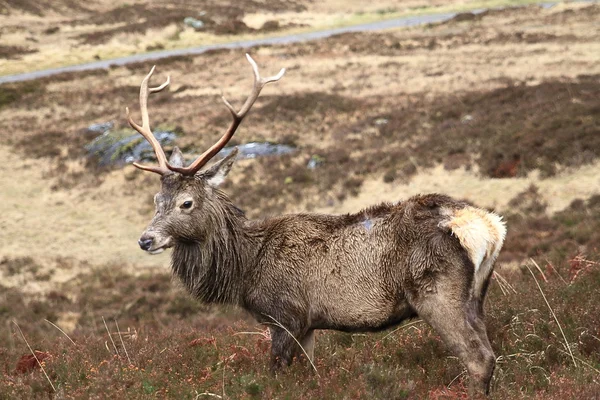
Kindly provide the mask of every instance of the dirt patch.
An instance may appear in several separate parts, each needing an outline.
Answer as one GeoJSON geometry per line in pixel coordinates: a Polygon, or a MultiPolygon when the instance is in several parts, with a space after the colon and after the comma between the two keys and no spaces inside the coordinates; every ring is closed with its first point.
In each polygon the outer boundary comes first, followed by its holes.
{"type": "Polygon", "coordinates": [[[349,113],[355,111],[360,108],[364,103],[360,100],[339,95],[322,92],[304,92],[306,93],[276,96],[272,96],[265,98],[266,104],[256,110],[257,118],[269,120],[275,118],[282,118],[286,120],[294,118],[299,119],[303,119],[313,114],[318,114],[321,118],[328,114],[341,113],[349,113]]]}
{"type": "Polygon", "coordinates": [[[518,30],[504,32],[500,31],[492,33],[476,28],[462,30],[453,33],[433,36],[429,35],[416,35],[409,38],[403,37],[398,37],[388,34],[374,33],[370,34],[369,43],[365,43],[361,40],[356,40],[357,34],[345,34],[337,36],[339,41],[347,44],[352,52],[359,54],[370,52],[369,46],[374,46],[378,54],[389,56],[404,54],[408,51],[420,49],[430,50],[449,49],[471,45],[513,44],[520,43],[530,44],[543,43],[571,43],[585,40],[574,34],[564,33],[559,34],[518,30]]]}
{"type": "Polygon", "coordinates": [[[533,6],[490,10],[480,13],[463,13],[445,22],[430,25],[425,29],[415,29],[406,31],[363,33],[349,33],[337,35],[324,41],[302,45],[302,53],[326,53],[375,54],[385,56],[400,56],[416,50],[438,51],[459,48],[457,47],[480,45],[487,46],[491,45],[551,43],[565,43],[583,42],[587,40],[587,35],[577,29],[568,29],[569,25],[584,23],[600,12],[600,6],[592,5],[587,7],[550,14],[539,6],[533,6]],[[523,22],[542,19],[549,25],[529,25],[523,22]],[[488,23],[495,25],[496,29],[490,31],[488,23]],[[555,28],[547,29],[555,24],[555,28]]]}
{"type": "Polygon", "coordinates": [[[564,4],[562,4],[558,7],[558,11],[550,13],[550,14],[544,17],[544,23],[555,24],[563,24],[567,25],[577,21],[585,20],[590,21],[597,21],[600,14],[600,5],[596,4],[588,5],[583,4],[576,8],[564,8],[564,4]]]}
{"type": "Polygon", "coordinates": [[[489,9],[482,12],[469,12],[459,13],[454,17],[446,21],[439,23],[429,25],[432,27],[455,26],[462,26],[466,25],[472,27],[473,22],[480,23],[484,23],[490,19],[513,19],[510,23],[516,25],[514,19],[530,18],[531,16],[543,14],[542,19],[545,24],[567,24],[582,20],[595,20],[600,14],[600,6],[596,4],[572,4],[573,8],[565,8],[565,3],[560,3],[549,9],[536,4],[524,6],[510,7],[499,9],[489,9]]]}
{"type": "MultiPolygon", "coordinates": [[[[110,323],[116,319],[124,326],[136,326],[138,330],[153,329],[185,319],[193,324],[201,324],[211,320],[213,327],[227,321],[227,314],[239,316],[240,312],[231,312],[219,317],[214,315],[213,308],[196,301],[174,282],[168,273],[156,271],[147,271],[136,276],[126,273],[116,266],[108,266],[92,268],[68,282],[55,283],[50,291],[41,296],[22,296],[23,287],[12,288],[0,286],[2,297],[0,301],[0,321],[6,326],[9,317],[16,318],[22,324],[30,325],[34,329],[29,331],[30,335],[46,330],[47,324],[45,319],[64,327],[60,320],[62,316],[70,315],[73,320],[69,333],[96,325],[99,334],[105,329],[101,321],[102,316],[110,323]],[[97,326],[98,318],[101,323],[97,326]]],[[[9,267],[17,264],[20,259],[10,260],[9,267]]],[[[0,264],[3,268],[8,262],[4,259],[0,264]]],[[[41,279],[30,275],[30,279],[41,279]]]]}
{"type": "Polygon", "coordinates": [[[20,275],[30,273],[35,274],[42,268],[37,264],[33,258],[29,257],[21,257],[11,258],[5,257],[0,260],[0,265],[7,276],[20,275]]]}
{"type": "MultiPolygon", "coordinates": [[[[523,176],[538,169],[544,177],[552,176],[565,167],[574,168],[591,163],[598,159],[599,140],[597,115],[600,104],[600,86],[598,76],[581,76],[575,81],[553,81],[531,86],[514,84],[493,91],[464,93],[458,97],[438,97],[432,101],[423,96],[412,96],[408,102],[402,96],[387,98],[377,96],[357,98],[322,92],[312,92],[262,97],[249,118],[253,120],[249,133],[242,133],[233,138],[232,144],[266,140],[299,146],[301,151],[293,155],[256,160],[254,165],[244,166],[240,181],[228,188],[243,208],[269,214],[285,210],[288,204],[303,198],[317,196],[320,202],[339,202],[359,192],[363,181],[380,175],[385,183],[405,183],[421,169],[443,164],[449,169],[474,168],[483,175],[495,178],[523,176]],[[308,168],[312,158],[318,161],[313,168],[308,168]],[[269,193],[282,193],[277,198],[269,193]]],[[[212,101],[209,97],[201,101],[183,96],[189,89],[162,93],[152,100],[154,126],[176,122],[180,136],[177,144],[189,152],[200,153],[214,141],[230,121],[223,107],[211,107],[211,111],[198,114],[195,110],[207,107],[212,101]],[[192,126],[200,126],[210,134],[198,135],[192,126]],[[172,119],[170,110],[176,110],[184,117],[172,119]]],[[[89,138],[82,134],[83,127],[61,120],[56,127],[65,126],[51,134],[46,131],[30,132],[17,143],[22,153],[55,158],[57,167],[48,176],[58,179],[56,188],[72,187],[80,182],[90,184],[83,170],[68,174],[65,164],[83,155],[83,146],[89,138]],[[70,143],[65,149],[60,143],[70,143]]],[[[137,86],[124,85],[98,89],[94,96],[98,98],[110,98],[114,104],[129,105],[135,109],[137,86]]],[[[41,107],[51,98],[55,105],[67,108],[76,99],[84,104],[88,95],[84,92],[61,91],[31,98],[30,107],[41,107]]],[[[105,113],[95,108],[86,111],[87,121],[106,120],[105,113]]],[[[92,175],[101,180],[105,171],[98,170],[96,164],[89,160],[84,163],[92,175]]],[[[169,67],[190,68],[190,62],[178,61],[169,67]]],[[[146,72],[143,64],[127,68],[136,73],[146,72]]],[[[211,57],[229,57],[231,52],[219,52],[211,57]]],[[[115,113],[122,115],[122,108],[114,107],[115,113]]],[[[119,125],[126,127],[122,117],[119,125]]]]}
{"type": "MultiPolygon", "coordinates": [[[[106,43],[114,36],[120,33],[139,33],[144,34],[148,29],[159,28],[175,23],[179,24],[183,24],[183,20],[188,16],[197,14],[198,10],[193,7],[159,7],[143,4],[135,4],[131,5],[126,5],[101,13],[95,14],[89,18],[72,21],[71,25],[75,26],[84,25],[94,25],[98,26],[107,25],[119,25],[105,29],[96,30],[92,32],[81,34],[75,37],[84,44],[96,45],[106,43]]],[[[229,15],[236,16],[242,11],[234,8],[229,15]]]]}
{"type": "Polygon", "coordinates": [[[29,0],[4,0],[0,5],[0,13],[3,14],[21,13],[32,14],[37,16],[41,16],[45,15],[49,12],[59,12],[63,11],[78,12],[86,12],[90,10],[85,7],[78,0],[51,0],[47,1],[29,0]]]}
{"type": "Polygon", "coordinates": [[[0,45],[0,58],[9,59],[19,59],[22,55],[34,53],[38,51],[38,50],[25,47],[21,46],[14,46],[0,45]]]}
{"type": "MultiPolygon", "coordinates": [[[[191,3],[175,3],[167,7],[148,4],[141,4],[125,5],[105,12],[93,14],[90,18],[76,20],[71,22],[72,26],[89,25],[95,25],[99,27],[105,25],[114,25],[109,28],[83,33],[75,37],[83,44],[96,45],[107,43],[114,36],[121,33],[136,34],[145,34],[148,29],[157,29],[166,27],[172,24],[178,25],[183,30],[185,18],[192,18],[202,26],[194,29],[200,32],[214,33],[218,35],[235,35],[254,31],[241,20],[246,12],[256,12],[265,8],[274,12],[289,10],[299,11],[304,8],[300,3],[275,1],[266,5],[258,2],[246,0],[242,3],[232,4],[225,6],[218,3],[202,2],[197,4],[191,3]]],[[[279,25],[270,24],[266,28],[267,32],[279,29],[279,25]]]]}
{"type": "Polygon", "coordinates": [[[529,5],[531,6],[511,7],[500,9],[489,9],[482,12],[463,12],[446,21],[434,24],[430,26],[459,25],[464,22],[471,23],[475,21],[482,21],[486,18],[501,18],[512,17],[518,14],[531,13],[537,13],[541,11],[541,7],[537,5],[529,5]]]}
{"type": "MultiPolygon", "coordinates": [[[[16,147],[29,157],[32,158],[38,158],[47,157],[57,159],[62,159],[64,143],[68,136],[64,131],[45,131],[34,134],[26,139],[19,140],[16,147]]],[[[71,154],[82,146],[83,141],[78,141],[80,142],[67,148],[71,150],[71,154]]],[[[77,155],[81,157],[83,154],[81,151],[77,151],[77,155]]]]}
{"type": "Polygon", "coordinates": [[[547,210],[547,204],[542,195],[539,189],[535,184],[531,184],[527,189],[517,195],[508,202],[508,205],[512,214],[518,215],[522,215],[530,217],[539,217],[544,215],[547,210]]]}

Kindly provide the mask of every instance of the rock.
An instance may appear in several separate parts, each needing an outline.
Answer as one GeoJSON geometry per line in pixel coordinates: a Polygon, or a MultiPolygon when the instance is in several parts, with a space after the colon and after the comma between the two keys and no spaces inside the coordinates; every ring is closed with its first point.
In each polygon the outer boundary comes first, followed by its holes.
{"type": "Polygon", "coordinates": [[[474,117],[471,115],[467,114],[461,118],[461,122],[464,124],[466,124],[474,120],[474,117]]]}
{"type": "Polygon", "coordinates": [[[14,372],[23,374],[28,373],[39,367],[39,363],[43,362],[46,359],[52,358],[52,355],[49,353],[35,350],[35,356],[31,354],[26,354],[21,357],[18,361],[14,372]]]}
{"type": "Polygon", "coordinates": [[[113,128],[113,122],[108,121],[110,122],[95,123],[91,125],[86,128],[81,129],[80,134],[87,140],[92,140],[103,134],[113,128]]]}
{"type": "MultiPolygon", "coordinates": [[[[100,166],[119,166],[141,160],[151,160],[155,159],[154,152],[149,143],[140,135],[130,130],[109,130],[104,132],[85,147],[88,152],[88,156],[96,158],[100,166]]],[[[177,136],[172,132],[166,131],[158,131],[153,134],[159,142],[164,146],[172,143],[177,136]]]]}
{"type": "Polygon", "coordinates": [[[193,28],[196,30],[200,30],[200,29],[204,28],[204,22],[198,19],[191,17],[187,17],[183,20],[184,24],[193,28]]]}
{"type": "Polygon", "coordinates": [[[318,155],[313,155],[307,164],[307,168],[310,169],[314,169],[318,167],[320,165],[325,162],[325,159],[322,157],[318,155]]]}
{"type": "Polygon", "coordinates": [[[264,22],[264,23],[260,29],[260,31],[267,32],[271,32],[276,31],[280,29],[280,25],[279,21],[275,20],[269,20],[264,22]]]}
{"type": "Polygon", "coordinates": [[[222,157],[225,157],[233,151],[233,147],[237,147],[239,152],[238,159],[252,159],[257,157],[288,154],[296,151],[296,148],[288,145],[265,142],[253,142],[236,146],[226,147],[217,154],[222,157]]]}
{"type": "MultiPolygon", "coordinates": [[[[85,146],[89,157],[97,159],[99,166],[119,166],[141,160],[155,160],[155,154],[149,143],[140,135],[130,129],[114,130],[111,122],[90,125],[83,134],[94,134],[93,140],[85,146]]],[[[264,142],[252,142],[240,145],[227,147],[218,152],[218,157],[224,157],[231,153],[234,147],[238,148],[239,152],[238,159],[251,159],[264,156],[273,156],[291,153],[298,149],[289,145],[264,142]]],[[[177,135],[170,131],[155,131],[154,135],[162,146],[172,145],[177,135]]],[[[185,154],[185,159],[189,162],[195,159],[196,155],[185,154]]],[[[314,162],[321,162],[320,158],[314,162]]]]}
{"type": "Polygon", "coordinates": [[[97,123],[90,125],[87,129],[88,131],[100,134],[102,134],[113,128],[114,124],[114,123],[110,121],[108,122],[101,123],[97,123]]]}

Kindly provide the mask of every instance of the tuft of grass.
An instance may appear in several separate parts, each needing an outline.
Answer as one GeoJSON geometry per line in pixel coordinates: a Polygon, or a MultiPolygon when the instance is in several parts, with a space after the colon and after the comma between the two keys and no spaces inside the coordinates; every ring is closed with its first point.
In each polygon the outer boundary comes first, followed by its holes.
{"type": "Polygon", "coordinates": [[[0,110],[5,107],[11,106],[15,103],[27,100],[33,96],[40,96],[45,90],[45,86],[38,81],[28,81],[16,83],[11,83],[2,85],[2,90],[0,90],[0,110]]]}
{"type": "Polygon", "coordinates": [[[54,392],[56,392],[56,389],[48,375],[43,365],[40,361],[36,353],[31,347],[30,345],[17,322],[13,320],[13,323],[17,328],[23,340],[24,341],[35,360],[37,364],[43,373],[54,392]]]}
{"type": "MultiPolygon", "coordinates": [[[[500,257],[501,261],[513,261],[526,259],[530,257],[547,260],[548,265],[564,264],[580,253],[585,253],[598,251],[598,243],[600,243],[600,194],[591,197],[586,201],[580,199],[574,200],[568,208],[550,217],[539,212],[541,206],[534,201],[523,207],[518,207],[505,215],[508,227],[508,234],[500,257]]],[[[523,197],[521,193],[515,198],[520,199],[523,197]]],[[[554,274],[551,266],[549,273],[554,274]]]]}
{"type": "MultiPolygon", "coordinates": [[[[541,294],[557,325],[559,329],[564,340],[565,346],[568,351],[571,358],[575,367],[578,367],[574,357],[572,352],[571,347],[568,342],[562,327],[554,311],[550,305],[537,279],[531,270],[527,265],[527,267],[537,286],[541,294]]],[[[532,263],[541,271],[540,267],[537,264],[533,259],[531,259],[532,263]]],[[[544,280],[547,281],[545,278],[544,276],[544,280]]]]}

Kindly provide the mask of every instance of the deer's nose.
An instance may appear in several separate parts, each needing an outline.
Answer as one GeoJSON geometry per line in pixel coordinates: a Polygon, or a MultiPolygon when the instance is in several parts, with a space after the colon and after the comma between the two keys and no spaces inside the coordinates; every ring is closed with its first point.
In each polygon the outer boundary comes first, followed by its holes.
{"type": "Polygon", "coordinates": [[[138,240],[138,243],[141,249],[147,251],[149,250],[152,245],[153,239],[144,239],[142,238],[138,240]]]}

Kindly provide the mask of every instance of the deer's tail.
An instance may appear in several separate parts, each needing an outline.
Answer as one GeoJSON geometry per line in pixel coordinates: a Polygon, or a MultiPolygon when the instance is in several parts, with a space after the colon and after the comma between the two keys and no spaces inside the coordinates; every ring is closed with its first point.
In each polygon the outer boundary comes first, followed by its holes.
{"type": "Polygon", "coordinates": [[[448,217],[441,224],[452,232],[459,240],[462,246],[467,252],[475,267],[474,280],[472,291],[472,298],[482,300],[493,270],[494,263],[503,244],[506,233],[506,227],[501,217],[494,213],[470,206],[459,209],[454,209],[448,212],[448,217]]]}

